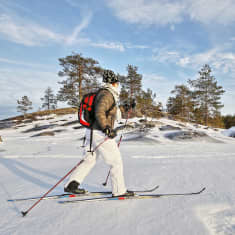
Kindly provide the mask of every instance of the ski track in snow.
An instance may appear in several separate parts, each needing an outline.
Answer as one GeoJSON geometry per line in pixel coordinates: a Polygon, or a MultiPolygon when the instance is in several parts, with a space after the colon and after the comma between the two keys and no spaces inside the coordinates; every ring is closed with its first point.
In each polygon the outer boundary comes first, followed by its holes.
{"type": "MultiPolygon", "coordinates": [[[[51,234],[62,235],[66,234],[73,235],[102,235],[106,234],[113,235],[121,234],[150,235],[156,234],[165,235],[235,235],[235,189],[234,185],[235,177],[235,139],[222,135],[222,131],[205,130],[202,125],[198,130],[203,131],[211,138],[196,139],[192,141],[173,141],[166,138],[168,131],[160,131],[157,126],[146,134],[125,134],[120,148],[124,163],[124,171],[127,187],[131,189],[145,189],[159,184],[160,188],[155,193],[180,193],[196,191],[205,186],[206,190],[200,195],[185,197],[173,197],[154,199],[106,202],[81,203],[69,205],[59,205],[56,200],[41,201],[25,218],[21,217],[20,211],[25,210],[32,205],[33,201],[15,202],[7,202],[8,199],[42,195],[46,192],[82,158],[82,151],[81,147],[84,130],[74,130],[71,125],[62,128],[67,130],[52,137],[30,137],[40,132],[21,133],[34,127],[35,123],[39,125],[50,125],[50,121],[62,124],[67,121],[76,120],[76,115],[67,115],[51,120],[41,120],[17,129],[0,130],[4,141],[0,146],[0,235],[32,235],[51,234]]],[[[110,181],[107,188],[102,187],[102,183],[106,178],[109,168],[99,159],[97,164],[85,180],[82,186],[91,191],[111,189],[110,181]]],[[[163,124],[179,126],[177,122],[165,119],[159,119],[163,124]]],[[[64,181],[54,190],[52,194],[63,192],[64,181]]],[[[192,124],[183,124],[190,129],[197,130],[192,124]]],[[[53,131],[61,128],[54,126],[53,131]]]]}

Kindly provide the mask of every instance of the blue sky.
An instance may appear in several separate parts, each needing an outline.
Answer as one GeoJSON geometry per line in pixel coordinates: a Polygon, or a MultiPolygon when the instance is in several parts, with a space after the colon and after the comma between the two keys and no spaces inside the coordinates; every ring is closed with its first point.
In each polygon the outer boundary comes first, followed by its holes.
{"type": "Polygon", "coordinates": [[[222,99],[225,106],[222,110],[222,114],[235,114],[234,101],[235,95],[235,0],[129,0],[52,0],[48,1],[44,0],[39,1],[33,0],[0,0],[0,119],[16,115],[16,101],[26,94],[32,100],[35,112],[41,105],[40,97],[43,97],[45,89],[49,86],[53,88],[55,92],[60,88],[58,82],[62,80],[57,75],[60,69],[58,58],[65,57],[73,52],[80,53],[85,57],[91,57],[99,61],[102,67],[113,70],[121,74],[125,74],[128,63],[139,67],[139,71],[143,76],[144,89],[150,88],[157,94],[157,101],[161,101],[165,105],[166,101],[175,85],[185,84],[188,79],[198,78],[198,71],[206,62],[211,66],[213,74],[226,91],[222,99]]]}

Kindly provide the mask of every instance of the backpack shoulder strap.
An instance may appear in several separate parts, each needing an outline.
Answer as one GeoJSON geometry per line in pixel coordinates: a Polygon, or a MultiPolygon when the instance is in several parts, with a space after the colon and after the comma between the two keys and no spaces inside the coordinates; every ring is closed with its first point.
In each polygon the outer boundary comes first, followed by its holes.
{"type": "Polygon", "coordinates": [[[110,108],[106,111],[106,112],[107,117],[109,113],[116,105],[115,100],[114,102],[110,108]]]}

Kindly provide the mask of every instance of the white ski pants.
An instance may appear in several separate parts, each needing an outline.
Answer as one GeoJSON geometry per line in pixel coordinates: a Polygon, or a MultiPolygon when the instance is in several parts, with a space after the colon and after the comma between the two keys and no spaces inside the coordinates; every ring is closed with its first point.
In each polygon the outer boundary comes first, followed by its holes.
{"type": "MultiPolygon", "coordinates": [[[[90,148],[90,131],[88,128],[86,131],[86,146],[84,156],[84,160],[72,173],[65,187],[67,187],[70,182],[74,180],[81,184],[90,171],[94,166],[98,157],[102,157],[106,164],[110,165],[110,172],[112,187],[112,191],[113,195],[120,195],[125,193],[126,189],[123,172],[123,164],[120,152],[116,142],[114,139],[108,139],[101,145],[98,148],[94,153],[87,152],[90,148]]],[[[92,150],[96,148],[99,144],[103,142],[106,137],[102,132],[97,130],[93,130],[92,150]]]]}

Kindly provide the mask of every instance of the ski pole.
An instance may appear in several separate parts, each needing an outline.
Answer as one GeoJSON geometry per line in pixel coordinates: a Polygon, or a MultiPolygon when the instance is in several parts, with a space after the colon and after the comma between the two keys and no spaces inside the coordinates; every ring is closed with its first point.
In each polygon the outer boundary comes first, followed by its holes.
{"type": "MultiPolygon", "coordinates": [[[[81,164],[84,162],[84,159],[83,159],[77,163],[67,174],[63,177],[50,189],[37,201],[27,210],[25,211],[21,211],[22,216],[25,217],[39,202],[44,198],[54,189],[68,176],[81,164]]],[[[95,152],[103,143],[109,139],[107,136],[99,145],[97,145],[93,151],[95,152]]]]}
{"type": "MultiPolygon", "coordinates": [[[[131,111],[131,108],[130,111],[128,113],[127,120],[126,118],[125,124],[123,130],[125,129],[130,115],[131,111]]],[[[119,147],[123,137],[123,134],[124,130],[121,135],[118,143],[118,147],[119,147]]]]}
{"type": "MultiPolygon", "coordinates": [[[[110,168],[108,174],[104,183],[101,184],[104,186],[106,186],[107,185],[110,174],[111,169],[110,168]]],[[[131,108],[128,113],[127,118],[125,122],[124,128],[122,129],[124,130],[126,128],[127,122],[129,118],[130,114],[132,110],[131,108]]],[[[118,144],[118,148],[119,147],[123,137],[123,131],[122,132],[122,133],[119,140],[118,144]]]]}
{"type": "Polygon", "coordinates": [[[69,175],[85,160],[82,159],[79,163],[75,164],[77,165],[75,166],[63,177],[49,190],[37,201],[27,210],[25,211],[21,211],[21,212],[23,216],[23,217],[27,215],[41,200],[45,197],[54,189],[69,175]]]}

